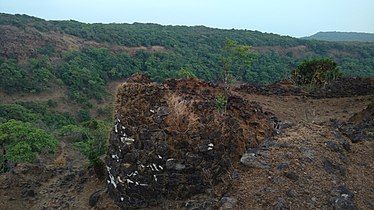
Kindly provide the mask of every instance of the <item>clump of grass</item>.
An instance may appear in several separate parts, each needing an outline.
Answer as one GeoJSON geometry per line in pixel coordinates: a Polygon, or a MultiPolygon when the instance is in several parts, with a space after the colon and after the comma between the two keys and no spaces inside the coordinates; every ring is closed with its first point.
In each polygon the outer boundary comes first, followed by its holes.
{"type": "Polygon", "coordinates": [[[180,97],[176,95],[170,95],[168,98],[168,102],[167,102],[170,109],[170,114],[169,119],[170,125],[180,132],[185,132],[192,129],[194,127],[198,124],[198,117],[192,112],[188,106],[188,102],[180,97]]]}

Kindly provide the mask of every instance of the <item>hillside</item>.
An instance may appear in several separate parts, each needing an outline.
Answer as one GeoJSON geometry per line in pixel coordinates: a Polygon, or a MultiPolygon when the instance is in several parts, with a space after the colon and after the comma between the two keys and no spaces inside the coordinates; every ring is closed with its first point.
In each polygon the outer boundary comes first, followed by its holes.
{"type": "MultiPolygon", "coordinates": [[[[74,21],[48,21],[23,15],[13,15],[1,14],[0,19],[0,24],[3,30],[1,35],[2,57],[20,59],[30,57],[36,57],[41,54],[46,54],[50,57],[60,57],[61,53],[76,50],[80,52],[89,47],[109,49],[109,55],[104,55],[103,59],[112,60],[126,58],[118,58],[117,52],[125,52],[144,49],[148,47],[155,49],[156,53],[150,54],[141,52],[133,53],[133,57],[120,66],[109,66],[103,74],[108,74],[108,70],[114,70],[113,74],[104,77],[122,77],[130,75],[129,71],[141,71],[148,72],[152,79],[159,81],[168,78],[177,76],[176,71],[182,68],[188,68],[199,78],[210,81],[217,81],[219,78],[220,58],[223,54],[222,49],[227,39],[234,40],[240,44],[251,45],[255,51],[259,52],[258,58],[254,61],[251,71],[238,69],[234,72],[238,80],[259,83],[271,83],[285,78],[300,60],[312,57],[329,57],[338,62],[345,74],[353,76],[373,76],[373,54],[374,44],[344,43],[338,43],[310,41],[254,31],[242,30],[225,30],[196,26],[192,27],[182,26],[164,26],[156,24],[87,24],[74,21]],[[160,53],[158,49],[167,49],[160,53]],[[117,56],[112,56],[114,51],[117,56]],[[14,40],[15,36],[20,40],[14,40]]],[[[87,55],[92,57],[97,55],[87,55]]]]}
{"type": "Polygon", "coordinates": [[[372,33],[368,33],[350,32],[319,32],[315,34],[307,37],[303,37],[302,39],[313,40],[332,41],[340,41],[359,42],[374,42],[374,34],[372,33]]]}

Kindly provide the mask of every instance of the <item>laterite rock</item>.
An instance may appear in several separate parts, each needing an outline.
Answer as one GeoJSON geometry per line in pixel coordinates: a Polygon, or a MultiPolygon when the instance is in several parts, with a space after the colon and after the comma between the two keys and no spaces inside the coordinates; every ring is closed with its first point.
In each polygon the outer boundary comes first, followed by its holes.
{"type": "Polygon", "coordinates": [[[110,136],[108,153],[106,162],[108,189],[110,197],[122,208],[139,208],[155,205],[166,200],[182,200],[190,198],[195,195],[208,192],[214,197],[222,196],[230,187],[232,180],[231,176],[234,166],[238,164],[241,156],[248,147],[255,147],[267,138],[273,133],[273,126],[267,113],[263,112],[260,106],[237,96],[228,96],[225,111],[218,111],[216,104],[216,95],[224,93],[224,89],[195,79],[181,80],[169,80],[161,84],[154,83],[144,76],[139,75],[131,78],[118,88],[115,110],[116,118],[110,136]]]}

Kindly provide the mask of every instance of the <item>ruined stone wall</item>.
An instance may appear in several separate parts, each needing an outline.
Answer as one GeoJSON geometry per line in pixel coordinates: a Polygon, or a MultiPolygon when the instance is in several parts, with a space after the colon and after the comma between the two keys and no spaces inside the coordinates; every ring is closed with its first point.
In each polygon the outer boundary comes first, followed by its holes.
{"type": "Polygon", "coordinates": [[[119,87],[116,102],[116,120],[110,136],[107,164],[108,177],[107,178],[109,194],[121,208],[144,207],[157,204],[166,199],[185,199],[197,194],[209,191],[214,196],[221,196],[230,186],[233,166],[237,164],[247,147],[254,147],[272,134],[273,126],[270,122],[268,114],[262,111],[261,107],[255,103],[251,103],[241,98],[232,96],[228,97],[226,111],[219,112],[216,106],[216,96],[224,91],[220,88],[194,79],[186,80],[170,80],[160,84],[153,83],[143,76],[138,76],[130,79],[119,87]]]}

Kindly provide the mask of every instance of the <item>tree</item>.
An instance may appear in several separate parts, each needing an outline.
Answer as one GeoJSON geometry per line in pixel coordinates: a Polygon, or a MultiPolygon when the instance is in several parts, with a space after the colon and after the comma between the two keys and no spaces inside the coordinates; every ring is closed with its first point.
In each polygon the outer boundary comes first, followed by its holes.
{"type": "Polygon", "coordinates": [[[221,78],[223,82],[226,90],[229,83],[236,79],[243,80],[248,73],[247,72],[251,70],[251,66],[253,61],[258,55],[252,51],[250,46],[246,45],[240,45],[236,43],[236,42],[232,40],[228,40],[225,45],[223,49],[223,55],[221,58],[222,67],[221,72],[221,78]]]}

